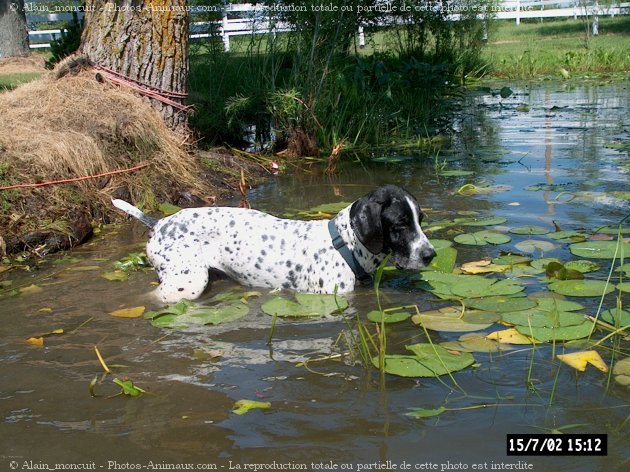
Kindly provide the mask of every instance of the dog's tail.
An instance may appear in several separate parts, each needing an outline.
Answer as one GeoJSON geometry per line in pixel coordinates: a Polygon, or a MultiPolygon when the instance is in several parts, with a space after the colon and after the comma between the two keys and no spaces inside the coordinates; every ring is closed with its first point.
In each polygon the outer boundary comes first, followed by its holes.
{"type": "Polygon", "coordinates": [[[147,215],[137,208],[123,200],[117,199],[112,199],[112,204],[119,209],[123,211],[131,216],[136,218],[145,225],[152,229],[156,225],[159,220],[148,215],[147,215]]]}

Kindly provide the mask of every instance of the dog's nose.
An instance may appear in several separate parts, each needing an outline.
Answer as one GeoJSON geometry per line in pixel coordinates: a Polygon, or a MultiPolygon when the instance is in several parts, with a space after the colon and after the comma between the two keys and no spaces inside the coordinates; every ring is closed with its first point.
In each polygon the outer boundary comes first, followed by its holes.
{"type": "Polygon", "coordinates": [[[433,247],[432,247],[427,250],[424,250],[421,255],[423,263],[427,267],[436,255],[436,252],[433,247]]]}

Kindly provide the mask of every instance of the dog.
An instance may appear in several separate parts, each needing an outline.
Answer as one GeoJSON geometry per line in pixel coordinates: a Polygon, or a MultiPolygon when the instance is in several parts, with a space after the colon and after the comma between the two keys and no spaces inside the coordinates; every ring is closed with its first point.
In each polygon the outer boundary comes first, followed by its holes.
{"type": "Polygon", "coordinates": [[[416,199],[404,189],[393,185],[387,185],[376,189],[340,211],[336,217],[330,220],[303,221],[282,219],[251,209],[223,207],[187,208],[162,219],[153,218],[123,200],[112,199],[114,206],[139,220],[152,230],[146,249],[147,255],[161,282],[155,293],[164,303],[173,303],[183,298],[196,299],[202,294],[209,282],[211,273],[219,273],[244,285],[316,293],[345,293],[353,290],[358,281],[368,281],[387,255],[391,254],[390,261],[400,269],[418,269],[428,265],[437,254],[420,227],[423,214],[416,199]]]}

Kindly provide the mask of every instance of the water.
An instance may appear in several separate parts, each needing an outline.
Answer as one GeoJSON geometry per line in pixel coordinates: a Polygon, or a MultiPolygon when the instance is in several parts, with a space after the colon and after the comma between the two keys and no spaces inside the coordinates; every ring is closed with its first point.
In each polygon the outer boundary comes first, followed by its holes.
{"type": "MultiPolygon", "coordinates": [[[[251,300],[250,315],[232,324],[192,328],[182,332],[154,329],[147,320],[115,318],[108,313],[122,307],[160,308],[146,294],[155,278],[153,272],[137,272],[126,282],[110,282],[99,276],[112,269],[112,262],[142,248],[146,235],[141,225],[113,228],[68,255],[78,260],[59,264],[54,257],[30,272],[16,270],[0,275],[0,280],[12,279],[12,289],[36,284],[40,292],[0,299],[0,462],[3,470],[33,468],[39,464],[84,464],[92,469],[129,470],[135,465],[173,467],[178,463],[237,470],[251,464],[275,464],[275,471],[303,465],[309,470],[411,470],[488,470],[513,464],[513,469],[572,471],[628,470],[630,451],[629,392],[592,367],[580,375],[552,359],[551,346],[525,346],[501,355],[475,354],[478,366],[453,375],[460,389],[449,379],[407,379],[387,376],[382,383],[377,372],[333,356],[345,350],[337,341],[349,325],[338,316],[304,321],[278,320],[271,347],[267,344],[272,320],[258,308],[269,294],[251,300]],[[554,431],[608,433],[608,457],[506,457],[506,433],[543,433],[554,431]],[[95,355],[95,345],[119,378],[127,377],[151,393],[137,398],[109,397],[119,390],[108,377],[94,389],[99,398],[90,396],[89,383],[103,372],[95,355]],[[241,416],[231,413],[234,402],[243,399],[272,402],[269,410],[255,410],[241,416]],[[405,415],[412,408],[441,408],[452,409],[436,418],[417,419],[405,415]],[[24,339],[63,328],[65,334],[46,336],[44,347],[27,346],[24,339]]],[[[630,127],[628,82],[569,86],[555,83],[515,88],[515,95],[505,100],[492,96],[473,95],[453,130],[454,147],[435,158],[409,151],[403,163],[377,162],[343,167],[339,176],[327,177],[316,171],[281,177],[249,192],[252,207],[278,214],[330,202],[352,201],[378,185],[395,182],[416,195],[431,221],[452,217],[471,209],[483,216],[505,216],[509,227],[531,224],[568,229],[591,229],[618,222],[629,210],[627,202],[611,192],[630,191],[628,153],[605,147],[617,140],[628,140],[630,127]],[[509,190],[465,197],[456,193],[466,183],[506,186],[509,190]],[[473,170],[472,177],[440,177],[437,168],[473,170]],[[561,186],[535,191],[524,188],[540,184],[561,186]],[[514,110],[518,102],[530,105],[527,113],[514,110]]],[[[422,311],[436,306],[430,294],[417,288],[407,277],[398,276],[386,282],[382,299],[386,306],[416,303],[422,311]]],[[[389,350],[403,353],[405,344],[426,341],[421,329],[409,323],[390,329],[389,350]]],[[[497,247],[470,248],[459,246],[458,264],[494,255],[528,237],[514,236],[512,243],[497,247]]],[[[376,308],[373,291],[362,287],[350,296],[349,318],[376,308]]],[[[457,339],[458,333],[431,333],[433,342],[457,339]]],[[[569,259],[566,244],[546,255],[569,259]]],[[[215,284],[212,293],[237,287],[227,280],[215,284]]],[[[528,280],[528,293],[540,290],[538,279],[528,280]]],[[[432,236],[453,239],[447,230],[432,236]]],[[[583,300],[593,311],[598,300],[583,300]]]]}

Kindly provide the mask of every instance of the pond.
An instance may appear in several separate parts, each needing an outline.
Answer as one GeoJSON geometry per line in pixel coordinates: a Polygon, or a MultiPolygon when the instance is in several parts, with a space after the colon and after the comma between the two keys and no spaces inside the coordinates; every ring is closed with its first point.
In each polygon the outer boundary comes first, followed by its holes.
{"type": "MultiPolygon", "coordinates": [[[[349,306],[342,315],[273,319],[260,306],[277,295],[292,299],[292,293],[238,293],[247,300],[248,315],[227,323],[171,329],[155,327],[146,319],[110,315],[117,310],[142,306],[155,311],[162,307],[146,295],[157,278],[151,270],[132,271],[123,282],[102,277],[115,272],[114,262],[143,250],[146,230],[136,223],[106,228],[89,243],[66,254],[54,256],[30,271],[14,270],[0,274],[0,362],[0,462],[4,471],[74,465],[90,470],[178,469],[271,470],[627,470],[630,465],[630,390],[591,365],[580,373],[555,356],[593,348],[586,343],[556,339],[539,344],[501,345],[497,352],[472,352],[474,365],[440,378],[384,375],[347,354],[358,316],[372,333],[375,327],[364,316],[378,307],[374,289],[362,287],[346,297],[349,306]],[[506,434],[555,433],[607,433],[607,456],[507,456],[506,434]],[[130,380],[148,393],[137,396],[122,395],[112,379],[130,380]],[[239,399],[269,403],[240,415],[232,410],[239,399]],[[104,376],[104,364],[113,374],[104,376]]],[[[479,277],[513,280],[528,300],[551,292],[544,271],[531,269],[540,258],[556,258],[562,263],[583,258],[571,254],[570,245],[590,237],[609,238],[601,227],[618,224],[629,212],[630,185],[630,97],[628,81],[605,84],[547,83],[512,87],[514,93],[506,98],[481,91],[469,94],[464,110],[453,126],[453,147],[430,156],[412,150],[394,155],[374,153],[372,161],[343,166],[334,178],[315,172],[278,177],[248,193],[252,207],[279,215],[295,215],[323,204],[351,202],[380,184],[395,183],[415,194],[428,217],[424,223],[429,238],[453,241],[457,265],[516,253],[533,259],[517,270],[514,261],[495,260],[495,264],[511,267],[479,277]],[[462,244],[483,239],[480,230],[509,237],[509,242],[482,245],[462,244]],[[549,237],[560,231],[576,232],[561,240],[549,237]]],[[[452,305],[439,299],[448,290],[466,291],[465,303],[476,300],[471,287],[459,288],[416,274],[385,271],[379,298],[384,308],[414,304],[421,313],[452,305]]],[[[387,354],[412,354],[404,348],[415,343],[445,343],[450,353],[463,356],[459,332],[427,323],[425,329],[408,319],[386,326],[387,354]]],[[[612,335],[595,348],[607,365],[628,356],[628,340],[612,335]]],[[[601,296],[574,297],[581,286],[566,285],[567,300],[584,305],[578,313],[597,314],[601,296]]],[[[519,324],[522,332],[532,320],[500,324],[501,313],[477,331],[485,334],[519,324]]],[[[604,297],[601,312],[630,302],[629,294],[616,290],[604,297]]],[[[606,281],[612,260],[591,258],[600,268],[585,274],[586,280],[606,281]]],[[[209,305],[214,294],[243,289],[228,281],[219,281],[201,300],[209,305]]],[[[595,329],[592,341],[603,339],[610,331],[595,329]]],[[[620,272],[614,272],[612,287],[618,283],[620,272]]]]}

